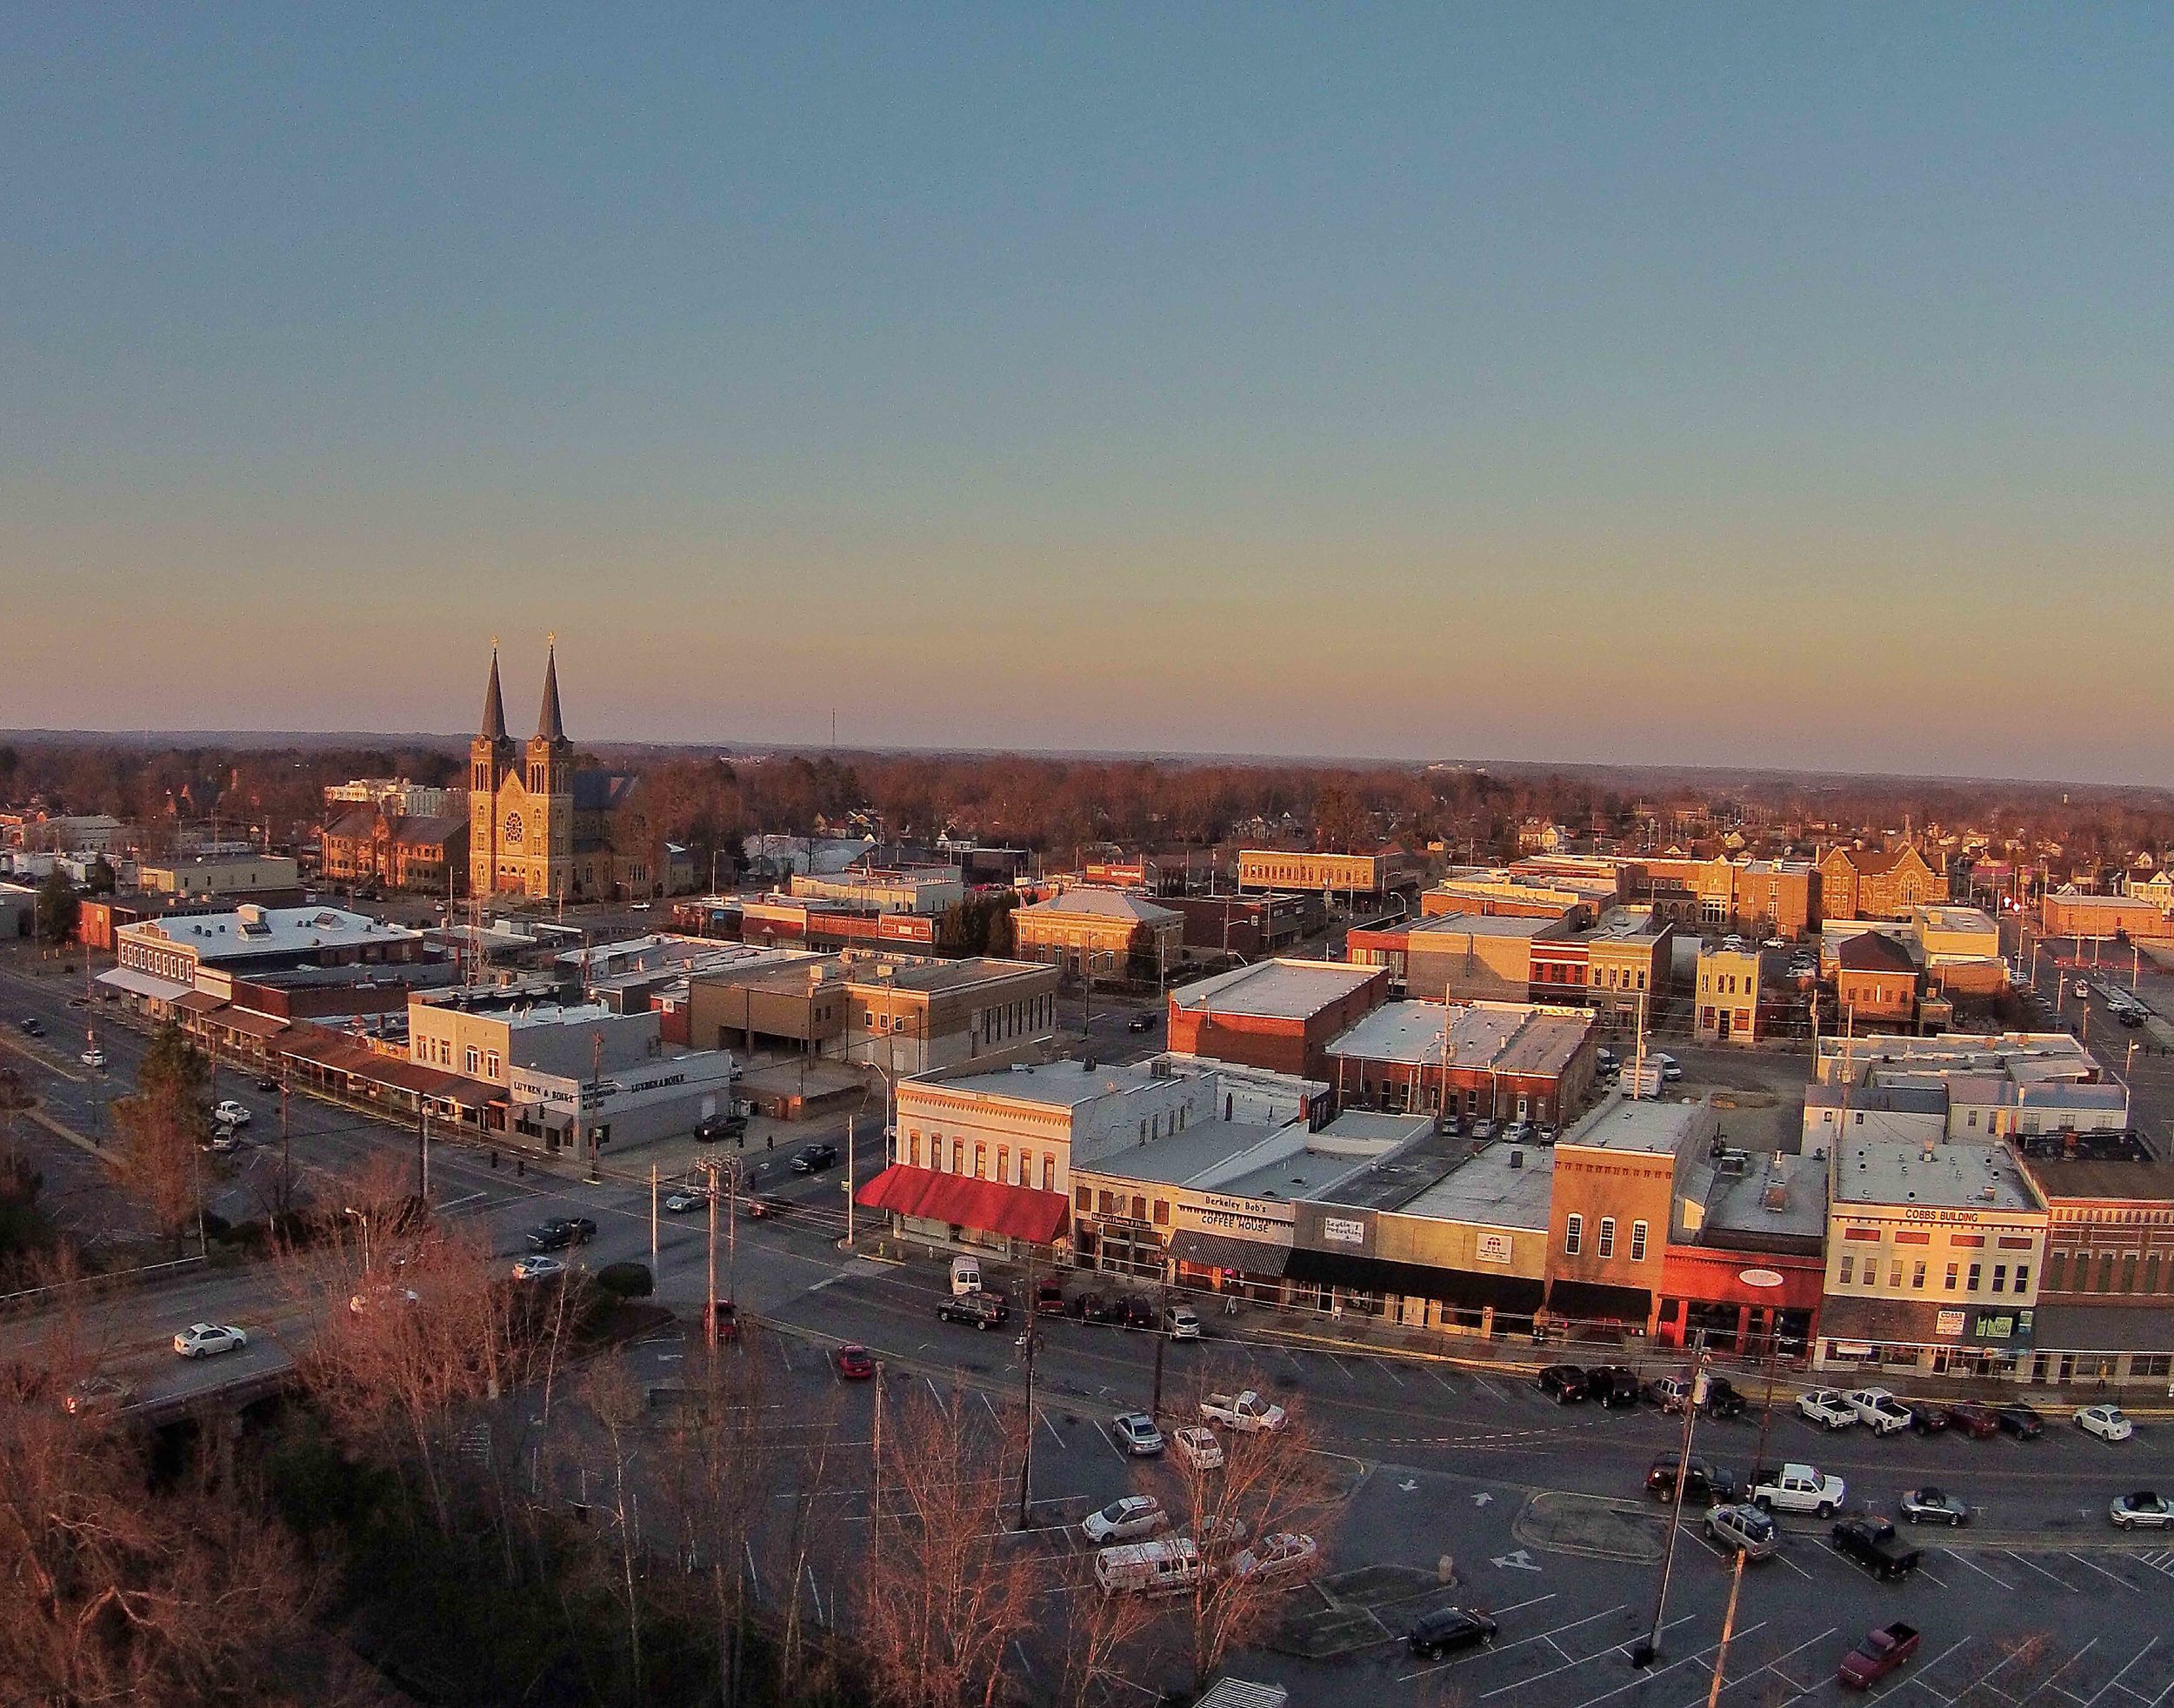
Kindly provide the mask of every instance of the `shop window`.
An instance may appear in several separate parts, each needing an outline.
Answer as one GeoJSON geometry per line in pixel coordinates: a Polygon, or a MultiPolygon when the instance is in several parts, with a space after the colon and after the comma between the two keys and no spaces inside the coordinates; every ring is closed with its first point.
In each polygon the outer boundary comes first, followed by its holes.
{"type": "Polygon", "coordinates": [[[1043,1190],[1054,1191],[1056,1188],[1056,1164],[1054,1155],[1045,1155],[1043,1160],[1043,1190]]]}
{"type": "Polygon", "coordinates": [[[2028,1293],[2031,1276],[2031,1266],[2027,1264],[2017,1264],[2016,1270],[2015,1291],[2018,1294],[2028,1293]]]}
{"type": "Polygon", "coordinates": [[[1170,1207],[1168,1201],[1157,1199],[1154,1201],[1152,1220],[1157,1226],[1169,1226],[1170,1219],[1170,1207]]]}
{"type": "Polygon", "coordinates": [[[1944,1290],[1951,1292],[1957,1290],[1958,1279],[1958,1264],[1951,1262],[1945,1264],[1944,1290]]]}
{"type": "Polygon", "coordinates": [[[1917,1260],[1913,1266],[1911,1283],[1912,1290],[1922,1291],[1925,1284],[1927,1271],[1927,1265],[1924,1260],[1917,1260]]]}
{"type": "Polygon", "coordinates": [[[964,1173],[964,1146],[963,1139],[953,1139],[951,1145],[951,1171],[957,1173],[964,1173]]]}
{"type": "Polygon", "coordinates": [[[1975,1293],[1980,1290],[1982,1273],[1982,1264],[1973,1262],[1969,1265],[1966,1289],[1969,1292],[1975,1293]]]}
{"type": "Polygon", "coordinates": [[[987,1144],[977,1142],[974,1148],[974,1177],[977,1179],[986,1178],[987,1144]]]}
{"type": "Polygon", "coordinates": [[[997,1179],[1000,1184],[1006,1180],[1010,1171],[1010,1146],[999,1145],[997,1150],[997,1179]]]}
{"type": "Polygon", "coordinates": [[[1090,1212],[1092,1208],[1093,1191],[1083,1184],[1075,1188],[1075,1205],[1077,1210],[1083,1213],[1090,1212]]]}
{"type": "Polygon", "coordinates": [[[2002,1264],[1993,1265],[1991,1291],[1997,1295],[2004,1293],[2005,1290],[2008,1271],[2008,1265],[2002,1264]]]}

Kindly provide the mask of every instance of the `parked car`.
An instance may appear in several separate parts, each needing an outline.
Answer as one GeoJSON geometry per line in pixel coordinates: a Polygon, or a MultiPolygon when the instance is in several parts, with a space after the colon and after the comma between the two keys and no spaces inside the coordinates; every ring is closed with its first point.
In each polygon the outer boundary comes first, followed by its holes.
{"type": "Polygon", "coordinates": [[[422,1303],[420,1294],[414,1290],[381,1283],[368,1287],[350,1296],[349,1307],[350,1313],[359,1315],[392,1304],[411,1307],[422,1303]]]}
{"type": "Polygon", "coordinates": [[[2110,1504],[2109,1517],[2117,1529],[2164,1528],[2174,1522],[2174,1504],[2152,1491],[2139,1491],[2117,1497],[2110,1504]]]}
{"type": "Polygon", "coordinates": [[[792,1200],[774,1197],[751,1196],[746,1200],[744,1212],[749,1218],[757,1219],[772,1218],[787,1213],[793,1208],[792,1200]]]}
{"type": "Polygon", "coordinates": [[[246,1348],[248,1337],[243,1330],[234,1325],[199,1323],[175,1334],[172,1344],[175,1352],[185,1358],[198,1358],[216,1356],[246,1348]]]}
{"type": "Polygon", "coordinates": [[[1541,1392],[1561,1404],[1581,1403],[1589,1398],[1590,1385],[1587,1372],[1581,1367],[1565,1363],[1544,1366],[1536,1376],[1536,1385],[1541,1392]]]}
{"type": "Polygon", "coordinates": [[[1198,1339],[1202,1338],[1202,1326],[1199,1318],[1190,1305],[1177,1304],[1169,1307],[1164,1312],[1164,1327],[1172,1339],[1198,1339]]]}
{"type": "Polygon", "coordinates": [[[1531,1142],[1532,1128],[1526,1120],[1512,1120],[1504,1131],[1502,1137],[1504,1144],[1510,1145],[1521,1145],[1531,1142]]]}
{"type": "Polygon", "coordinates": [[[1748,1401],[1726,1378],[1716,1375],[1708,1378],[1704,1404],[1706,1415],[1717,1420],[1728,1420],[1742,1416],[1748,1408],[1748,1401]]]}
{"type": "Polygon", "coordinates": [[[2021,1440],[2037,1439],[2044,1432],[2043,1418],[2034,1408],[2024,1402],[2014,1402],[1997,1408],[1996,1414],[1997,1424],[2001,1431],[2021,1440]]]}
{"type": "Polygon", "coordinates": [[[1705,1514],[1704,1528],[1707,1537],[1718,1546],[1744,1553],[1748,1561],[1770,1558],[1778,1547],[1778,1529],[1771,1515],[1753,1505],[1730,1504],[1715,1506],[1705,1514]]]}
{"type": "Polygon", "coordinates": [[[2134,1431],[2132,1421],[2116,1405],[2098,1404],[2081,1408],[2075,1414],[2075,1422],[2077,1427],[2105,1442],[2118,1443],[2130,1439],[2134,1431]]]}
{"type": "Polygon", "coordinates": [[[1497,1135],[1497,1123],[1490,1118],[1479,1118],[1473,1124],[1470,1136],[1476,1144],[1490,1143],[1497,1135]]]}
{"type": "Polygon", "coordinates": [[[253,1118],[252,1111],[234,1098],[219,1101],[213,1110],[213,1120],[237,1128],[249,1124],[253,1118]]]}
{"type": "Polygon", "coordinates": [[[1166,1440],[1150,1416],[1142,1412],[1124,1412],[1113,1418],[1110,1426],[1112,1438],[1122,1452],[1130,1457],[1156,1457],[1163,1454],[1166,1440]]]}
{"type": "Polygon", "coordinates": [[[810,1175],[830,1168],[837,1163],[839,1156],[838,1148],[833,1144],[818,1142],[804,1145],[792,1158],[790,1166],[794,1173],[810,1175]]]}
{"type": "Polygon", "coordinates": [[[1921,1639],[1917,1629],[1898,1620],[1871,1631],[1853,1648],[1839,1665],[1837,1681],[1846,1687],[1865,1690],[1905,1664],[1917,1652],[1921,1639]]]}
{"type": "Polygon", "coordinates": [[[1666,1414],[1680,1414],[1689,1402],[1692,1389],[1691,1382],[1684,1378],[1671,1376],[1653,1378],[1646,1386],[1646,1394],[1666,1414]]]}
{"type": "Polygon", "coordinates": [[[838,1348],[834,1361],[837,1375],[845,1380],[864,1380],[872,1378],[875,1373],[874,1361],[867,1348],[860,1344],[847,1344],[838,1348]]]}
{"type": "Polygon", "coordinates": [[[711,1118],[700,1123],[695,1129],[693,1136],[698,1143],[716,1143],[724,1139],[739,1138],[748,1131],[749,1122],[746,1117],[736,1114],[711,1118]]]}
{"type": "Polygon", "coordinates": [[[1831,1535],[1837,1551],[1868,1570],[1883,1581],[1894,1581],[1912,1573],[1923,1561],[1922,1550],[1902,1540],[1892,1525],[1885,1519],[1868,1517],[1851,1517],[1834,1524],[1831,1535]]]}
{"type": "Polygon", "coordinates": [[[25,1016],[17,1021],[18,1031],[25,1036],[35,1038],[43,1037],[47,1031],[42,1021],[33,1016],[25,1016]]]}
{"type": "Polygon", "coordinates": [[[948,1296],[939,1302],[937,1311],[939,1319],[970,1325],[979,1331],[1003,1324],[1009,1318],[1008,1305],[1003,1295],[984,1291],[964,1295],[948,1296]]]}
{"type": "Polygon", "coordinates": [[[1037,1281],[1034,1307],[1036,1314],[1061,1315],[1066,1311],[1066,1301],[1061,1283],[1050,1278],[1037,1281]]]}
{"type": "Polygon", "coordinates": [[[1299,1578],[1310,1574],[1317,1564],[1319,1551],[1316,1539],[1308,1534],[1284,1531],[1265,1535],[1253,1546],[1239,1553],[1231,1563],[1230,1572],[1234,1578],[1267,1582],[1299,1578]]]}
{"type": "Polygon", "coordinates": [[[1869,1426],[1876,1436],[1885,1436],[1896,1433],[1908,1427],[1911,1421],[1909,1408],[1885,1389],[1868,1388],[1851,1391],[1844,1397],[1860,1420],[1869,1426]]]}
{"type": "Polygon", "coordinates": [[[1949,1405],[1947,1409],[1951,1426],[1957,1431],[1972,1439],[1987,1439],[1998,1433],[2000,1426],[1997,1417],[1991,1408],[1974,1402],[1963,1402],[1949,1405]]]}
{"type": "Polygon", "coordinates": [[[1952,1408],[1938,1403],[1928,1401],[1909,1401],[1911,1430],[1921,1436],[1945,1432],[1953,1422],[1952,1408]]]}
{"type": "Polygon", "coordinates": [[[1153,1029],[1155,1022],[1152,1016],[1142,1014],[1134,1016],[1127,1022],[1127,1033],[1137,1035],[1150,1033],[1153,1029]]]}
{"type": "Polygon", "coordinates": [[[1626,1409],[1637,1406],[1643,1395],[1643,1384],[1636,1371],[1626,1366],[1600,1366],[1587,1372],[1588,1395],[1606,1409],[1626,1409]]]}
{"type": "Polygon", "coordinates": [[[1204,1471],[1221,1468],[1224,1463],[1224,1453],[1219,1439],[1210,1429],[1199,1425],[1188,1425],[1177,1429],[1170,1437],[1170,1444],[1177,1457],[1196,1469],[1204,1471]]]}
{"type": "Polygon", "coordinates": [[[1797,1400],[1797,1410],[1802,1418],[1831,1431],[1851,1427],[1860,1421],[1858,1411],[1839,1391],[1830,1388],[1818,1388],[1802,1393],[1797,1400]]]}
{"type": "Polygon", "coordinates": [[[1904,1520],[1912,1524],[1942,1524],[1952,1528],[1967,1525],[1971,1518],[1969,1504],[1958,1496],[1934,1485],[1925,1485],[1903,1492],[1897,1505],[1904,1520]]]}
{"type": "Polygon", "coordinates": [[[1466,1648],[1491,1645],[1499,1631],[1496,1621],[1482,1612],[1455,1607],[1446,1607],[1423,1615],[1407,1631],[1406,1641],[1410,1651],[1418,1658],[1436,1660],[1466,1648]]]}
{"type": "Polygon", "coordinates": [[[70,1388],[63,1401],[63,1410],[70,1415],[90,1415],[120,1411],[134,1402],[137,1390],[123,1378],[103,1374],[93,1374],[77,1382],[70,1388]]]}
{"type": "Polygon", "coordinates": [[[1207,1568],[1191,1538],[1181,1537],[1104,1547],[1098,1551],[1093,1572],[1103,1596],[1128,1592],[1154,1595],[1171,1595],[1189,1591],[1203,1581],[1207,1568]]]}
{"type": "Polygon", "coordinates": [[[1122,1305],[1122,1319],[1124,1326],[1133,1329],[1152,1330],[1156,1325],[1157,1318],[1154,1304],[1146,1296],[1137,1294],[1129,1294],[1124,1297],[1122,1305]]]}
{"type": "Polygon", "coordinates": [[[981,1291],[983,1286],[981,1271],[977,1258],[970,1255],[960,1255],[952,1259],[950,1270],[950,1291],[956,1296],[981,1291]]]}
{"type": "Polygon", "coordinates": [[[1791,1463],[1772,1474],[1755,1473],[1752,1499],[1762,1507],[1830,1518],[1843,1507],[1846,1491],[1844,1478],[1831,1474],[1824,1476],[1809,1464],[1791,1463]]]}
{"type": "Polygon", "coordinates": [[[596,1236],[597,1226],[592,1219],[577,1217],[558,1217],[550,1218],[527,1231],[525,1238],[531,1251],[540,1252],[556,1251],[586,1243],[596,1236]]]}
{"type": "Polygon", "coordinates": [[[541,1255],[530,1255],[518,1258],[514,1264],[511,1273],[514,1279],[530,1282],[551,1280],[564,1276],[568,1267],[562,1259],[541,1255]]]}
{"type": "Polygon", "coordinates": [[[1251,1389],[1235,1394],[1210,1393],[1198,1403],[1203,1417],[1210,1424],[1221,1424],[1239,1432],[1279,1432],[1287,1425],[1288,1417],[1284,1408],[1271,1402],[1251,1389]]]}
{"type": "Polygon", "coordinates": [[[266,1074],[258,1077],[254,1082],[255,1089],[261,1093],[277,1095],[282,1089],[281,1081],[274,1075],[266,1074]]]}
{"type": "Polygon", "coordinates": [[[1088,1516],[1081,1525],[1087,1541],[1097,1544],[1148,1537],[1169,1526],[1170,1518],[1160,1502],[1153,1496],[1132,1495],[1122,1497],[1088,1516]]]}
{"type": "Polygon", "coordinates": [[[93,1046],[83,1051],[79,1057],[80,1064],[95,1071],[104,1069],[108,1064],[108,1057],[102,1049],[93,1046]]]}
{"type": "Polygon", "coordinates": [[[1679,1451],[1668,1451],[1657,1456],[1647,1471],[1644,1484],[1649,1493],[1665,1500],[1675,1499],[1679,1475],[1683,1482],[1684,1503],[1705,1506],[1735,1503],[1740,1491],[1731,1472],[1695,1453],[1686,1463],[1679,1451]]]}

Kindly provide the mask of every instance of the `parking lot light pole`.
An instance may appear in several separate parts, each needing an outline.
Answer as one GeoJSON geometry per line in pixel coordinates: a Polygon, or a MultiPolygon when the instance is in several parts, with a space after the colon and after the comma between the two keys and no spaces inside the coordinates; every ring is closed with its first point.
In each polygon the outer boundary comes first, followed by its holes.
{"type": "Polygon", "coordinates": [[[1658,1657],[1666,1604],[1686,1487],[1689,1481],[1700,1381],[1705,1354],[1705,1331],[1699,1329],[1692,1353],[1688,1385],[1684,1398],[1685,1421],[1651,1625],[1649,1635],[1633,1645],[1629,1653],[1630,1665],[1640,1670],[1651,1666],[1658,1657]]]}

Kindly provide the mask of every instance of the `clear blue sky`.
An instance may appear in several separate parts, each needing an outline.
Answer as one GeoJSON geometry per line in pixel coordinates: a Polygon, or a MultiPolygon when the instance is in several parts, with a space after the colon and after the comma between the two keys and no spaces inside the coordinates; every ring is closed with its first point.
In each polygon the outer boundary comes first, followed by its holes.
{"type": "Polygon", "coordinates": [[[1684,7],[445,9],[35,7],[13,17],[0,83],[0,725],[468,729],[493,632],[523,718],[554,628],[575,736],[821,740],[836,706],[841,741],[1771,764],[2174,780],[2174,673],[2166,667],[2174,491],[2174,16],[2163,8],[1688,8],[1684,7]]]}

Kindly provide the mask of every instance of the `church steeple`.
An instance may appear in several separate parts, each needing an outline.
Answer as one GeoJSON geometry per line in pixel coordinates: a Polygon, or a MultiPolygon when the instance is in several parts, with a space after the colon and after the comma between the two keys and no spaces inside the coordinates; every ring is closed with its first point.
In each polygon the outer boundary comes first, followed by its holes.
{"type": "MultiPolygon", "coordinates": [[[[508,737],[501,688],[497,647],[494,641],[479,736],[481,739],[495,744],[504,742],[508,737]]],[[[555,701],[555,682],[549,691],[555,701]]]]}
{"type": "MultiPolygon", "coordinates": [[[[550,638],[547,653],[547,666],[537,739],[556,744],[566,742],[556,672],[555,636],[550,638]]],[[[494,691],[496,679],[494,660],[494,691]]]]}

